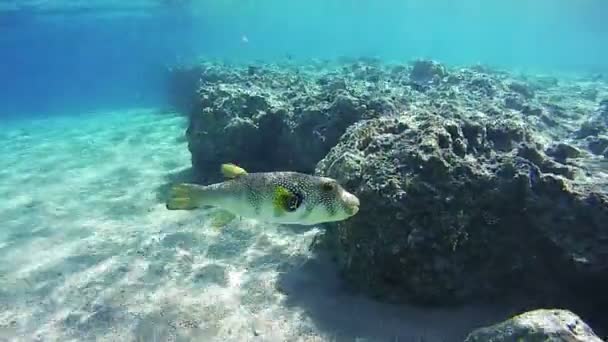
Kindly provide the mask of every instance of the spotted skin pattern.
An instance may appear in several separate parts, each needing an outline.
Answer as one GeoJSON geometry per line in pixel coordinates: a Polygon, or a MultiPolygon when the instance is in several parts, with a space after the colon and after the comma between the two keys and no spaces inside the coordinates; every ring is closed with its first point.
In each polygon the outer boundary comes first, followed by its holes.
{"type": "MultiPolygon", "coordinates": [[[[319,204],[324,205],[328,212],[335,213],[335,206],[336,194],[330,189],[323,190],[321,178],[293,172],[274,172],[272,173],[253,173],[244,175],[226,183],[235,183],[228,185],[229,187],[244,188],[248,201],[255,209],[256,213],[260,214],[261,204],[265,201],[271,201],[276,192],[276,187],[280,186],[286,189],[293,194],[301,197],[301,205],[305,206],[306,212],[310,213],[319,204]]],[[[333,182],[329,180],[326,182],[333,182]]]]}
{"type": "Polygon", "coordinates": [[[306,219],[317,206],[321,205],[330,217],[336,215],[338,208],[348,209],[346,204],[340,201],[340,191],[344,191],[333,179],[315,176],[294,172],[271,172],[269,173],[252,173],[246,174],[216,185],[221,188],[225,194],[231,194],[235,196],[238,194],[245,194],[248,203],[254,210],[255,214],[260,215],[264,203],[271,202],[276,193],[277,187],[283,187],[299,199],[296,209],[303,205],[305,209],[299,218],[306,219]]]}
{"type": "Polygon", "coordinates": [[[237,216],[269,222],[307,225],[344,220],[356,214],[359,209],[359,200],[353,195],[340,186],[334,179],[295,172],[269,172],[265,173],[245,173],[223,182],[205,186],[189,184],[185,185],[185,195],[178,195],[170,206],[179,208],[183,200],[192,200],[196,202],[187,204],[194,207],[209,206],[214,206],[228,211],[237,216]]]}

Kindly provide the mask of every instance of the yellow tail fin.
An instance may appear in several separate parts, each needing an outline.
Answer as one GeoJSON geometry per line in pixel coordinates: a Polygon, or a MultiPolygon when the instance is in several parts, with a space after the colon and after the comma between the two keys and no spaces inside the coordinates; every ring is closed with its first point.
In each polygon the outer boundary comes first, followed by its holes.
{"type": "Polygon", "coordinates": [[[166,204],[166,208],[170,210],[192,210],[198,208],[201,195],[200,187],[197,185],[184,183],[180,183],[173,186],[170,191],[169,198],[166,204]]]}
{"type": "Polygon", "coordinates": [[[222,164],[221,169],[222,174],[225,178],[232,179],[248,173],[242,168],[234,164],[222,164]]]}

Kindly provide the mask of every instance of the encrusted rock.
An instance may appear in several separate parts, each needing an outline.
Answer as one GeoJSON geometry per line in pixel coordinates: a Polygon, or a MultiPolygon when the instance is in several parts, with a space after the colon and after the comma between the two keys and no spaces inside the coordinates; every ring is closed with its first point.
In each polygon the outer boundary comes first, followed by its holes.
{"type": "Polygon", "coordinates": [[[608,148],[608,136],[602,135],[598,136],[587,138],[589,149],[593,154],[601,155],[605,153],[605,152],[608,148]]]}
{"type": "Polygon", "coordinates": [[[514,123],[495,121],[476,123],[448,120],[423,111],[407,117],[374,119],[357,123],[350,127],[339,142],[317,166],[317,173],[336,178],[357,195],[362,203],[360,213],[351,219],[337,223],[326,232],[325,241],[335,255],[346,277],[358,288],[383,298],[426,303],[446,303],[513,294],[524,287],[531,296],[550,293],[559,282],[565,292],[568,286],[581,285],[579,295],[588,299],[601,294],[581,289],[587,284],[608,281],[608,195],[575,189],[566,179],[575,177],[575,168],[554,162],[544,154],[527,129],[514,123]]]}
{"type": "Polygon", "coordinates": [[[439,63],[435,61],[425,60],[419,60],[414,63],[413,68],[410,74],[410,80],[413,82],[423,84],[437,82],[442,78],[447,75],[445,67],[439,63]]]}
{"type": "Polygon", "coordinates": [[[600,102],[596,110],[589,119],[582,123],[580,128],[576,133],[578,138],[585,138],[591,136],[596,136],[600,134],[608,135],[608,98],[600,102]]]}
{"type": "Polygon", "coordinates": [[[187,132],[194,169],[201,180],[207,182],[218,178],[219,164],[227,162],[234,162],[251,171],[291,170],[312,173],[315,163],[327,153],[348,126],[365,115],[376,115],[379,110],[396,111],[394,107],[375,107],[368,110],[359,99],[346,90],[343,79],[337,78],[322,82],[301,78],[290,73],[257,67],[252,74],[250,65],[247,69],[226,69],[227,77],[210,80],[204,78],[198,91],[199,103],[190,116],[190,125],[187,132]]]}
{"type": "Polygon", "coordinates": [[[580,128],[576,133],[577,138],[581,139],[584,138],[596,136],[602,133],[604,133],[605,129],[605,128],[601,123],[592,121],[587,121],[582,124],[580,128]]]}
{"type": "MultiPolygon", "coordinates": [[[[195,66],[174,68],[172,78],[172,104],[190,115],[188,138],[195,171],[205,182],[217,175],[218,162],[234,161],[254,171],[288,169],[309,172],[336,142],[347,126],[359,120],[384,116],[398,116],[409,110],[425,110],[444,117],[475,121],[481,118],[493,118],[498,122],[507,121],[530,127],[545,141],[562,140],[572,134],[572,127],[583,125],[590,112],[595,113],[586,130],[575,136],[579,140],[589,136],[595,136],[605,131],[599,118],[608,117],[605,102],[600,102],[599,110],[591,108],[592,104],[575,101],[579,95],[560,85],[553,79],[534,78],[529,82],[524,79],[518,79],[505,72],[486,68],[456,69],[450,70],[435,61],[418,60],[410,67],[406,65],[384,65],[377,60],[365,59],[349,59],[348,64],[333,64],[327,61],[319,61],[306,65],[249,64],[238,66],[207,62],[195,66]],[[546,100],[559,97],[560,101],[546,100]]],[[[497,149],[510,148],[509,144],[502,147],[501,137],[495,136],[494,143],[497,149]]],[[[572,145],[585,148],[583,141],[572,145]]]]}
{"type": "Polygon", "coordinates": [[[565,177],[571,179],[575,178],[575,169],[572,167],[558,163],[550,159],[542,152],[535,146],[528,144],[522,144],[517,151],[517,155],[526,159],[532,162],[537,166],[541,172],[564,176],[565,177]]]}
{"type": "Polygon", "coordinates": [[[560,310],[540,309],[521,314],[498,324],[491,326],[477,329],[469,334],[465,342],[572,342],[603,342],[586,323],[582,321],[580,317],[568,310],[560,310]]]}
{"type": "MultiPolygon", "coordinates": [[[[251,171],[289,170],[320,173],[334,177],[359,196],[362,206],[359,214],[328,229],[324,239],[355,286],[383,298],[440,304],[477,300],[517,293],[526,295],[529,303],[576,305],[588,310],[590,303],[608,305],[600,285],[608,282],[608,224],[606,166],[601,155],[608,157],[605,137],[608,133],[608,101],[581,100],[581,90],[588,87],[589,81],[563,81],[548,77],[519,76],[486,67],[450,69],[434,61],[417,61],[412,65],[385,65],[374,59],[350,59],[342,63],[316,61],[307,65],[250,64],[238,67],[209,62],[176,71],[174,89],[184,89],[184,98],[175,98],[175,103],[190,104],[192,92],[196,95],[189,114],[190,122],[187,135],[195,173],[203,183],[219,179],[219,164],[232,161],[251,171]]],[[[608,87],[600,81],[592,81],[600,99],[608,93],[608,87]]]]}
{"type": "Polygon", "coordinates": [[[505,106],[508,108],[518,110],[523,110],[525,106],[524,103],[524,99],[519,95],[513,94],[515,95],[510,95],[505,98],[505,106]]]}
{"type": "Polygon", "coordinates": [[[582,151],[576,147],[569,144],[563,143],[561,142],[549,147],[547,151],[547,154],[553,157],[560,162],[564,162],[568,159],[578,158],[582,155],[582,151]]]}
{"type": "Polygon", "coordinates": [[[509,89],[515,92],[520,94],[526,98],[530,98],[534,97],[534,93],[532,89],[526,84],[519,82],[510,82],[508,85],[509,89]]]}

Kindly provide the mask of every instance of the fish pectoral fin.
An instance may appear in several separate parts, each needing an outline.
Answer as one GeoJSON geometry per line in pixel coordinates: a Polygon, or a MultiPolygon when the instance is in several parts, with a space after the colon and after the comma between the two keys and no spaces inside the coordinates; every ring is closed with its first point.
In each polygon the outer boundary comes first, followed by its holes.
{"type": "Polygon", "coordinates": [[[226,210],[221,210],[221,209],[213,212],[209,215],[210,219],[210,223],[213,228],[221,228],[225,226],[231,222],[236,218],[236,215],[226,210]]]}
{"type": "Polygon", "coordinates": [[[168,201],[167,199],[166,208],[169,210],[191,210],[195,209],[199,207],[199,203],[201,196],[201,191],[199,186],[194,184],[181,183],[179,184],[173,185],[170,191],[168,201]]]}
{"type": "Polygon", "coordinates": [[[242,168],[236,165],[231,163],[226,163],[228,164],[222,164],[221,168],[221,172],[225,178],[229,179],[233,179],[246,174],[248,173],[242,168]]]}

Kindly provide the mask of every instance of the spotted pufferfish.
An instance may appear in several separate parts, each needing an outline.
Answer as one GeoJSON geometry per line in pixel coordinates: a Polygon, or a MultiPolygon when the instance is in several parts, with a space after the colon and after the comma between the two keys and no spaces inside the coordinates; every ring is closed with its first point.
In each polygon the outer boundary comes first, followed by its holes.
{"type": "Polygon", "coordinates": [[[216,207],[228,213],[230,217],[238,216],[271,223],[308,225],[345,220],[355,215],[359,210],[360,203],[358,198],[344,189],[337,181],[331,178],[315,176],[302,173],[286,171],[280,172],[265,172],[249,173],[234,164],[222,164],[221,171],[227,180],[206,186],[187,183],[180,183],[173,186],[165,207],[170,210],[191,210],[208,206],[216,207]]]}

